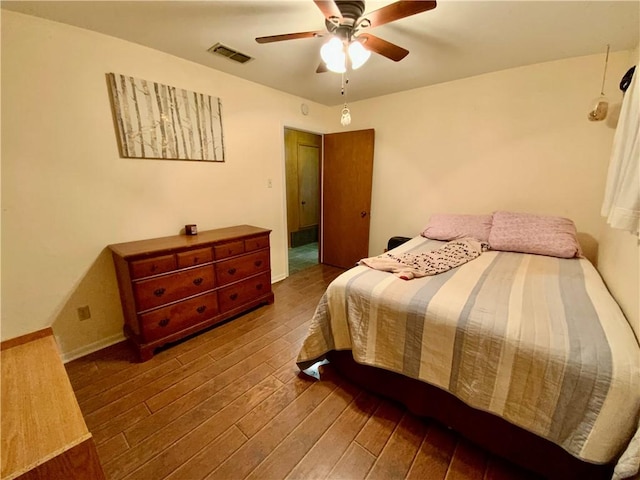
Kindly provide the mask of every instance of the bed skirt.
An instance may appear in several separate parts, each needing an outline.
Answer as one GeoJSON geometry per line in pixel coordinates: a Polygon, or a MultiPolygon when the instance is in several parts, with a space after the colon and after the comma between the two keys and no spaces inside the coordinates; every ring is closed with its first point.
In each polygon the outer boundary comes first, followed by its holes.
{"type": "Polygon", "coordinates": [[[351,381],[369,390],[402,403],[414,414],[435,419],[488,451],[549,479],[565,480],[580,479],[600,480],[611,479],[614,465],[596,465],[582,461],[551,442],[512,424],[492,414],[472,408],[454,396],[438,388],[393,372],[359,364],[354,361],[350,351],[330,351],[327,357],[336,370],[351,381]]]}

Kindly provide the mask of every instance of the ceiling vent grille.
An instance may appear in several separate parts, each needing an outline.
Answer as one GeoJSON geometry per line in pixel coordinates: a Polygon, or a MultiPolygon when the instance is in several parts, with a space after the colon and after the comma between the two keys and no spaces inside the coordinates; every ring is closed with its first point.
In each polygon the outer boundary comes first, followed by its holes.
{"type": "Polygon", "coordinates": [[[208,49],[207,51],[213,54],[219,55],[240,63],[246,63],[253,58],[249,56],[224,45],[217,43],[208,49]]]}

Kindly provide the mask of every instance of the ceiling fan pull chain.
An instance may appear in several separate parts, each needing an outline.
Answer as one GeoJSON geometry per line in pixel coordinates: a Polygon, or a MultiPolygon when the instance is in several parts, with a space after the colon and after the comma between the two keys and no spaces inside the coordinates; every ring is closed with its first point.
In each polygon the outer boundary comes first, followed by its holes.
{"type": "Polygon", "coordinates": [[[346,94],[346,87],[348,83],[348,78],[346,73],[342,73],[342,87],[341,94],[344,100],[344,106],[341,112],[341,125],[347,127],[351,122],[351,118],[350,111],[347,105],[346,94]]]}
{"type": "Polygon", "coordinates": [[[346,71],[341,74],[342,81],[341,88],[341,95],[345,100],[346,103],[347,86],[349,82],[349,81],[346,71]]]}

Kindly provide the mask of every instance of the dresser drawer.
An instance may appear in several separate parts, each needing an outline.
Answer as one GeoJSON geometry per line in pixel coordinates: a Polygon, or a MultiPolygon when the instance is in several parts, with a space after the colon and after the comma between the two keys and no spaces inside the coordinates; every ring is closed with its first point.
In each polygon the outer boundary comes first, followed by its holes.
{"type": "Polygon", "coordinates": [[[211,262],[213,260],[211,248],[205,248],[201,249],[178,253],[177,255],[177,260],[178,268],[182,268],[194,266],[200,264],[211,262]]]}
{"type": "Polygon", "coordinates": [[[176,261],[174,255],[164,255],[130,262],[131,279],[137,279],[168,272],[176,269],[176,261]]]}
{"type": "Polygon", "coordinates": [[[214,246],[215,259],[220,259],[225,258],[244,253],[244,243],[243,239],[238,241],[230,242],[219,245],[214,246]]]}
{"type": "Polygon", "coordinates": [[[140,315],[143,335],[146,342],[161,338],[209,319],[218,314],[217,294],[213,292],[187,300],[140,315]]]}
{"type": "Polygon", "coordinates": [[[147,239],[110,245],[114,262],[125,322],[124,333],[137,348],[142,361],[150,360],[156,348],[185,337],[244,312],[262,303],[273,304],[274,296],[271,286],[269,239],[270,230],[249,225],[240,225],[199,232],[197,237],[184,235],[147,239]]]}
{"type": "Polygon", "coordinates": [[[229,287],[226,287],[218,291],[218,300],[221,313],[229,311],[264,295],[271,291],[270,274],[266,273],[238,283],[229,287]]]}
{"type": "Polygon", "coordinates": [[[246,252],[257,250],[269,247],[269,235],[262,235],[264,236],[255,237],[248,239],[244,240],[244,247],[246,252]]]}
{"type": "Polygon", "coordinates": [[[216,280],[218,285],[224,285],[247,277],[269,269],[269,250],[264,250],[254,253],[217,263],[215,266],[216,280]]]}
{"type": "Polygon", "coordinates": [[[170,274],[155,278],[140,281],[134,283],[134,294],[137,306],[137,311],[142,311],[206,291],[214,288],[215,285],[213,265],[207,265],[170,274]]]}

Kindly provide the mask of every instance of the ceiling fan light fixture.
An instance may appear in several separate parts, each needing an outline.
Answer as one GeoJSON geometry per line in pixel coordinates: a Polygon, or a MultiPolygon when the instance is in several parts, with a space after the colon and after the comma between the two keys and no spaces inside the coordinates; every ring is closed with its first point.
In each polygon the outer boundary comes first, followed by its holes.
{"type": "Polygon", "coordinates": [[[346,70],[346,57],[348,53],[351,68],[355,70],[362,66],[369,59],[371,52],[365,48],[361,42],[357,40],[352,41],[346,50],[344,42],[339,37],[334,37],[322,46],[320,51],[321,57],[329,70],[338,73],[344,73],[346,70]]]}
{"type": "Polygon", "coordinates": [[[344,73],[346,70],[346,56],[343,43],[338,37],[332,37],[329,41],[322,46],[320,52],[321,57],[329,70],[338,73],[344,73]]]}
{"type": "Polygon", "coordinates": [[[365,49],[360,41],[355,40],[349,45],[348,50],[349,56],[351,61],[351,65],[354,70],[360,68],[369,58],[371,54],[370,50],[365,49]]]}
{"type": "Polygon", "coordinates": [[[333,38],[321,47],[322,62],[317,66],[316,73],[330,71],[341,73],[361,67],[368,60],[371,51],[396,62],[406,57],[410,51],[371,34],[358,32],[394,22],[436,8],[436,0],[397,0],[381,8],[365,14],[365,0],[312,0],[323,15],[326,31],[311,31],[264,36],[255,39],[259,44],[298,39],[323,37],[328,33],[333,38]]]}
{"type": "Polygon", "coordinates": [[[328,70],[329,70],[336,73],[345,73],[346,71],[346,59],[344,54],[342,54],[342,58],[340,60],[333,62],[326,63],[328,70]]]}

